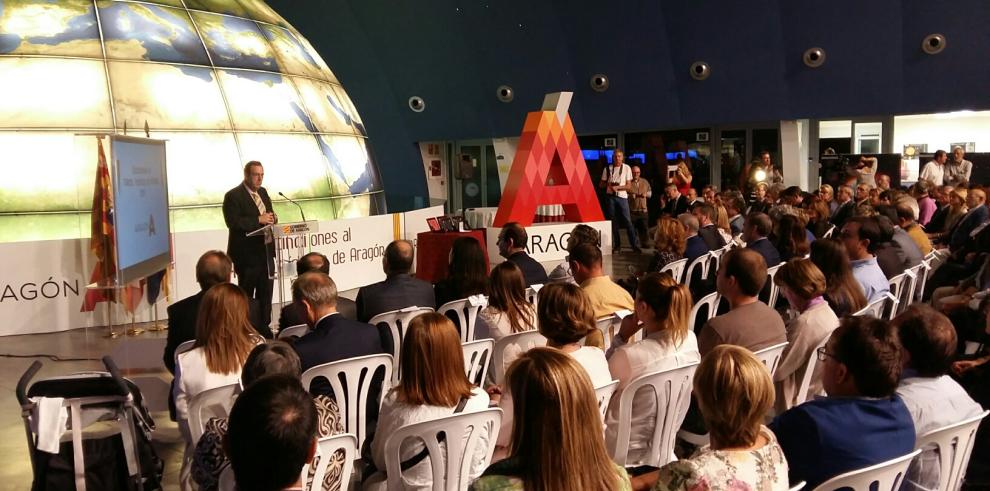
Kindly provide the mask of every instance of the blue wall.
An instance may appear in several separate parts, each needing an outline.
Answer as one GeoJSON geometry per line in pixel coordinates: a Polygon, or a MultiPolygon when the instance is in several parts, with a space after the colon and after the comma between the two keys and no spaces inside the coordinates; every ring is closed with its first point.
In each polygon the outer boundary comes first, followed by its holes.
{"type": "Polygon", "coordinates": [[[515,0],[269,0],[270,4],[311,41],[346,87],[366,123],[392,211],[407,209],[428,195],[415,141],[518,135],[526,113],[539,107],[545,93],[565,90],[576,92],[570,113],[579,134],[685,127],[740,122],[934,112],[990,108],[990,2],[983,0],[665,0],[661,1],[515,0]],[[923,37],[938,32],[947,36],[945,52],[932,57],[920,51],[923,37]],[[802,52],[815,45],[827,50],[825,66],[812,70],[801,63],[802,52]],[[712,77],[700,83],[689,76],[689,65],[700,59],[712,65],[712,77]],[[605,94],[592,91],[588,82],[594,73],[607,73],[611,86],[605,94]],[[495,89],[505,83],[516,90],[516,100],[505,105],[495,98],[495,89]],[[407,99],[415,94],[427,100],[427,111],[415,114],[407,108],[407,99]]]}

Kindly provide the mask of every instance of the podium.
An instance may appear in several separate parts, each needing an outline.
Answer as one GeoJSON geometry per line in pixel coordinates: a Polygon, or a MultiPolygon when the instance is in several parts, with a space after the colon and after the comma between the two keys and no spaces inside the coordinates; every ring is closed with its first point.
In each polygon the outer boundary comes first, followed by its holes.
{"type": "Polygon", "coordinates": [[[269,224],[246,234],[247,237],[265,236],[266,256],[270,247],[275,247],[275,266],[274,271],[270,262],[266,261],[269,279],[277,280],[279,306],[284,305],[285,277],[285,265],[292,262],[291,253],[294,249],[297,260],[310,251],[308,233],[318,232],[318,221],[301,221],[294,222],[269,224]],[[291,259],[285,259],[287,254],[291,259]]]}

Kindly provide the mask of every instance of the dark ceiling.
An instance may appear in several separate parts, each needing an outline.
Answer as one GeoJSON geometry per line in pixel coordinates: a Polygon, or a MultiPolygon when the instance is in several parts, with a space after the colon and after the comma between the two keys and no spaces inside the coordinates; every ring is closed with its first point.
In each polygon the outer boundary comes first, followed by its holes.
{"type": "Polygon", "coordinates": [[[309,39],[341,80],[365,121],[393,212],[420,204],[427,191],[415,141],[517,136],[527,112],[538,109],[546,92],[574,91],[571,115],[577,132],[584,134],[802,118],[817,118],[935,112],[948,110],[990,108],[990,2],[983,0],[675,0],[629,1],[495,0],[268,0],[270,4],[309,39]],[[936,56],[923,53],[922,40],[932,32],[946,35],[946,49],[936,56]],[[802,63],[802,53],[813,46],[826,50],[826,64],[813,70],[802,63]],[[688,67],[697,60],[711,65],[711,76],[705,81],[692,80],[688,67]],[[591,90],[589,80],[596,73],[607,74],[611,86],[603,94],[591,90]],[[498,102],[495,92],[501,84],[512,86],[517,96],[511,103],[498,102]],[[415,94],[426,100],[426,111],[414,114],[406,103],[415,94]]]}

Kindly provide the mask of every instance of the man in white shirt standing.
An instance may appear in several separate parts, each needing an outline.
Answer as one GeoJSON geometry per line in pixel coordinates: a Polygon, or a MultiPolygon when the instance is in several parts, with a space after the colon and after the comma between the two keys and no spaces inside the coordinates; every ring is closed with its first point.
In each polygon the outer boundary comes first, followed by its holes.
{"type": "Polygon", "coordinates": [[[944,178],[945,184],[949,185],[958,186],[968,184],[971,176],[972,164],[970,161],[964,159],[965,153],[964,149],[960,146],[953,147],[952,157],[947,163],[945,167],[945,174],[944,178]]]}
{"type": "Polygon", "coordinates": [[[937,150],[934,155],[934,158],[925,165],[921,171],[919,177],[920,180],[927,180],[936,186],[940,186],[944,185],[945,168],[945,164],[948,159],[947,153],[943,150],[937,150]]]}
{"type": "Polygon", "coordinates": [[[615,149],[613,157],[613,165],[606,167],[603,171],[599,187],[606,189],[606,204],[605,209],[607,217],[611,220],[613,244],[613,253],[617,253],[621,248],[620,227],[625,227],[630,244],[634,252],[641,253],[639,242],[636,231],[631,222],[628,195],[629,183],[632,179],[632,172],[630,167],[624,163],[624,152],[620,149],[615,149]]]}

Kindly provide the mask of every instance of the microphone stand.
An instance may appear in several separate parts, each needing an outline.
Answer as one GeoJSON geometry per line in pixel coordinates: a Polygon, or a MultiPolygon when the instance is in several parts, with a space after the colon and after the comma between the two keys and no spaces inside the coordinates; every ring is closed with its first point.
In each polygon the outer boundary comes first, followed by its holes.
{"type": "Polygon", "coordinates": [[[299,208],[302,219],[302,221],[306,221],[305,215],[303,209],[300,204],[290,198],[281,192],[278,193],[278,194],[299,208]]]}

